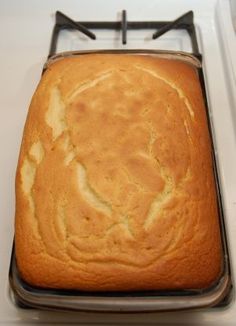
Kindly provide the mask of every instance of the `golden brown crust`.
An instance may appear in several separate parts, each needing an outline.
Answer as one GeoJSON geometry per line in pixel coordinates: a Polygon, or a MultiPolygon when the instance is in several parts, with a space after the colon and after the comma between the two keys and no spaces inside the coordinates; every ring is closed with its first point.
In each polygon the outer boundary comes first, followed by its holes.
{"type": "Polygon", "coordinates": [[[16,178],[16,256],[19,269],[24,279],[32,285],[55,288],[94,290],[187,289],[209,287],[220,275],[222,259],[220,235],[211,154],[211,150],[204,105],[197,73],[191,65],[180,61],[133,55],[92,54],[63,59],[53,63],[45,73],[33,97],[25,127],[16,178]]]}

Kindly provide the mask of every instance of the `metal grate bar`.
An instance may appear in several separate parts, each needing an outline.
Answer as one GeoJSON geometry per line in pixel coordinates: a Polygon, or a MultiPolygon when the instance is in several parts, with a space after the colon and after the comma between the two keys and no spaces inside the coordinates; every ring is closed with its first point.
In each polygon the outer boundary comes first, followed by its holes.
{"type": "Polygon", "coordinates": [[[127,44],[127,30],[152,29],[158,29],[153,35],[153,40],[159,37],[165,33],[173,29],[182,29],[187,31],[191,40],[192,50],[193,50],[192,54],[201,59],[201,55],[199,51],[195,28],[193,20],[194,15],[192,11],[187,12],[173,21],[127,21],[127,14],[126,10],[122,10],[122,17],[121,21],[114,22],[112,21],[88,21],[78,22],[73,20],[59,11],[56,12],[56,23],[53,30],[49,53],[48,58],[57,53],[56,52],[59,32],[64,29],[76,29],[86,35],[90,38],[94,40],[96,39],[96,35],[89,30],[92,29],[107,29],[122,30],[122,43],[123,45],[127,44]]]}

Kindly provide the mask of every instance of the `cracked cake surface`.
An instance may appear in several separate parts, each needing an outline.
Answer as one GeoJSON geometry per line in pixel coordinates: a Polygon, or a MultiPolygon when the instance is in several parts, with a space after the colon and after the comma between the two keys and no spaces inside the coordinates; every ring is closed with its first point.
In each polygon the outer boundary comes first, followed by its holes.
{"type": "Polygon", "coordinates": [[[92,291],[119,290],[179,289],[206,288],[219,278],[222,262],[221,244],[210,141],[203,98],[197,72],[193,66],[185,62],[142,55],[100,54],[90,54],[61,59],[51,64],[44,74],[32,99],[24,131],[16,177],[16,222],[15,244],[17,264],[23,279],[32,285],[50,288],[79,289],[92,291]]]}

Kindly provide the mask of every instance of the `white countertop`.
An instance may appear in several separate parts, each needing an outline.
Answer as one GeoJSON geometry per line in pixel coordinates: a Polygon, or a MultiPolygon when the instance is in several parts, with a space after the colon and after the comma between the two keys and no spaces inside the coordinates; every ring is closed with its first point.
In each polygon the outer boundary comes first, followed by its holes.
{"type": "Polygon", "coordinates": [[[167,325],[236,325],[236,304],[234,299],[229,307],[190,312],[125,315],[46,312],[31,310],[23,310],[15,307],[8,294],[8,272],[13,235],[14,223],[14,184],[15,172],[23,127],[31,97],[40,78],[42,68],[48,53],[55,11],[60,10],[76,20],[116,20],[118,12],[124,9],[128,10],[128,20],[166,20],[175,18],[189,10],[194,10],[200,44],[204,57],[204,64],[207,75],[206,83],[210,97],[210,104],[219,164],[222,189],[224,200],[226,224],[232,261],[233,278],[235,278],[236,258],[236,144],[235,140],[236,122],[236,54],[236,36],[233,32],[233,27],[230,20],[228,0],[217,1],[213,0],[181,0],[177,1],[171,0],[160,1],[156,0],[125,0],[116,1],[112,0],[54,0],[46,1],[34,0],[30,1],[24,0],[19,1],[9,0],[0,2],[0,143],[0,237],[1,241],[0,252],[0,321],[3,325],[34,324],[70,323],[115,324],[124,323],[145,324],[149,323],[167,325]]]}

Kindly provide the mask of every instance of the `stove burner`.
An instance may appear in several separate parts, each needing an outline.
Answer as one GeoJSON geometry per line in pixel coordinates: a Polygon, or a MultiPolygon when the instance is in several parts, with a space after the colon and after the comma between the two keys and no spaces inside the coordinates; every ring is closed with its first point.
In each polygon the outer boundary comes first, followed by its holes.
{"type": "Polygon", "coordinates": [[[113,29],[122,31],[122,44],[127,44],[127,31],[133,29],[137,30],[140,29],[157,29],[157,31],[152,35],[153,41],[165,33],[173,29],[183,29],[187,31],[191,40],[192,48],[193,51],[192,54],[201,60],[201,55],[199,51],[194,23],[194,16],[193,11],[189,11],[173,21],[127,21],[127,15],[126,10],[122,10],[122,16],[121,21],[114,22],[108,21],[89,21],[77,22],[73,20],[58,10],[56,13],[56,20],[53,31],[50,47],[48,58],[56,54],[57,43],[58,39],[59,32],[64,29],[76,29],[90,38],[96,41],[96,35],[88,29],[113,29]]]}

